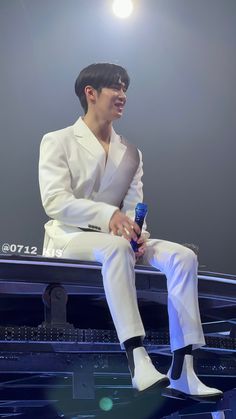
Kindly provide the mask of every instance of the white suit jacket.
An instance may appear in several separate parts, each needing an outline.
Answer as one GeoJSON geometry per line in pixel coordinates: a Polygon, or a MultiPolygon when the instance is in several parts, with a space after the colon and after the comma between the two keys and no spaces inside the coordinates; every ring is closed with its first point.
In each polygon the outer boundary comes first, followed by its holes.
{"type": "MultiPolygon", "coordinates": [[[[134,218],[136,204],[143,201],[142,182],[142,157],[140,151],[121,137],[112,128],[112,132],[107,161],[105,151],[97,139],[80,117],[75,124],[64,129],[46,134],[43,138],[40,147],[39,170],[39,180],[42,203],[46,213],[52,219],[45,224],[44,250],[50,248],[63,249],[76,233],[84,229],[109,233],[109,223],[113,214],[118,208],[132,219],[134,218]]],[[[147,229],[145,224],[143,230],[147,229]]],[[[146,232],[147,237],[150,235],[146,232]]]]}

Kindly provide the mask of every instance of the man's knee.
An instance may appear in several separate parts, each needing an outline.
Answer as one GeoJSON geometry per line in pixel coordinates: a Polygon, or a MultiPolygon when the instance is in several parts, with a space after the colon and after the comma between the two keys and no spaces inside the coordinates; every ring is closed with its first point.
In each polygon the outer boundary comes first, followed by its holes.
{"type": "Polygon", "coordinates": [[[192,270],[193,268],[197,268],[198,262],[197,255],[190,249],[184,246],[181,246],[176,254],[175,253],[174,264],[172,265],[177,266],[177,265],[181,266],[184,270],[192,270]]]}
{"type": "Polygon", "coordinates": [[[129,257],[132,259],[134,259],[134,253],[131,246],[129,241],[126,239],[122,237],[118,236],[112,236],[112,238],[109,243],[109,252],[108,250],[109,255],[118,255],[122,257],[129,257]]]}
{"type": "Polygon", "coordinates": [[[122,237],[118,236],[113,236],[111,243],[111,248],[120,252],[128,252],[132,251],[133,252],[132,248],[129,241],[126,239],[122,237]]]}

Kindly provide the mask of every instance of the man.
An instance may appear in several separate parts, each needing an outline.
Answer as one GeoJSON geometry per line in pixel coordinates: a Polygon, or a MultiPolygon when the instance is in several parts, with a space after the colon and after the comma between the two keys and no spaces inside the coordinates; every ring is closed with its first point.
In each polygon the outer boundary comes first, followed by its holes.
{"type": "Polygon", "coordinates": [[[178,244],[165,241],[150,239],[145,225],[140,238],[140,227],[133,221],[135,205],[143,200],[142,185],[142,157],[140,151],[115,132],[112,125],[114,121],[122,116],[126,100],[126,94],[129,84],[129,77],[125,69],[117,65],[106,63],[91,64],[80,72],[75,84],[75,90],[84,110],[84,116],[79,118],[74,125],[45,135],[41,144],[39,168],[39,178],[42,201],[45,211],[51,219],[45,226],[44,254],[50,256],[50,251],[61,249],[63,257],[101,262],[104,287],[108,304],[120,342],[126,351],[133,387],[140,392],[155,387],[159,388],[169,386],[169,394],[173,396],[182,395],[201,399],[220,397],[221,391],[204,385],[194,373],[192,350],[205,345],[199,313],[197,290],[197,259],[195,254],[187,248],[178,244]],[[135,262],[141,255],[145,262],[154,266],[166,274],[167,282],[171,349],[173,353],[173,361],[167,376],[158,372],[153,365],[143,345],[144,330],[137,303],[134,268],[135,262]],[[135,255],[130,244],[131,239],[138,241],[139,249],[135,255]]]}

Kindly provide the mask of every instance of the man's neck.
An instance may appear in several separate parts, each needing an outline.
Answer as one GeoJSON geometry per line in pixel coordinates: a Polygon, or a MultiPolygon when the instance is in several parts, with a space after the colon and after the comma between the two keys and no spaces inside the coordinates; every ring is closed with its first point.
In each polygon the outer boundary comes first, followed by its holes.
{"type": "Polygon", "coordinates": [[[107,143],[111,142],[110,141],[111,134],[112,128],[112,122],[100,119],[88,113],[83,117],[83,120],[90,130],[91,130],[98,140],[107,143]]]}

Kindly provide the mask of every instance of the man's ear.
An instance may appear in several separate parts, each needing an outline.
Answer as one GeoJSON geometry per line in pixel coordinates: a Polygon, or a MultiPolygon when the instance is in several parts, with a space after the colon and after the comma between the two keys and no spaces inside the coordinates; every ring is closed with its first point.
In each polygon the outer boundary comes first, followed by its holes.
{"type": "Polygon", "coordinates": [[[86,98],[88,103],[95,103],[97,95],[97,91],[92,86],[88,85],[89,86],[86,86],[84,90],[86,98]]]}

